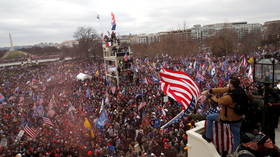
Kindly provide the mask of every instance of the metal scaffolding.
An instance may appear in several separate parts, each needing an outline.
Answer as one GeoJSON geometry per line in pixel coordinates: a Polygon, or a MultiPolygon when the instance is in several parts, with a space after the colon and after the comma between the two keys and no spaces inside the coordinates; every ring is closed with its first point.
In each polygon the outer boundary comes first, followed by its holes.
{"type": "Polygon", "coordinates": [[[122,48],[120,42],[107,42],[106,44],[105,40],[102,45],[103,49],[104,65],[105,70],[105,74],[106,80],[116,84],[117,87],[119,87],[120,81],[120,72],[125,69],[124,68],[121,63],[123,63],[125,56],[127,56],[131,57],[132,55],[131,51],[130,53],[130,48],[131,47],[127,46],[127,49],[122,48]]]}

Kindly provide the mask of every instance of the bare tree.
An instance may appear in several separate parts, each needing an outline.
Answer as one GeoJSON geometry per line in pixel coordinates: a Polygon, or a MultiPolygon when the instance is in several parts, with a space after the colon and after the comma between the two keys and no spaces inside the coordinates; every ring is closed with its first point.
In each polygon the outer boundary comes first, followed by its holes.
{"type": "Polygon", "coordinates": [[[233,31],[228,29],[223,29],[215,34],[209,41],[209,45],[214,55],[219,56],[226,56],[232,54],[234,51],[235,46],[236,48],[237,42],[237,36],[236,32],[233,31]]]}
{"type": "Polygon", "coordinates": [[[95,30],[91,27],[79,27],[75,33],[74,31],[74,36],[73,34],[74,39],[78,41],[79,45],[78,43],[79,54],[76,55],[83,57],[87,57],[91,55],[96,55],[97,51],[100,50],[101,44],[98,44],[100,40],[100,39],[97,34],[95,30]]]}
{"type": "Polygon", "coordinates": [[[261,32],[250,32],[247,34],[242,38],[240,40],[236,48],[237,52],[240,53],[250,53],[254,52],[257,48],[257,47],[261,45],[262,37],[262,36],[261,32]]]}
{"type": "Polygon", "coordinates": [[[273,23],[268,25],[267,28],[264,33],[264,39],[263,44],[265,45],[269,45],[275,49],[279,49],[280,47],[280,22],[278,23],[273,23]]]}

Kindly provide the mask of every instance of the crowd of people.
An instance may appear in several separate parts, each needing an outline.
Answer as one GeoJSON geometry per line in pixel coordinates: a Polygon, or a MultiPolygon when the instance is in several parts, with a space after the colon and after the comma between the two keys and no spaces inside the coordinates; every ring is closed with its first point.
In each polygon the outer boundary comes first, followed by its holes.
{"type": "MultiPolygon", "coordinates": [[[[195,119],[190,116],[183,117],[179,122],[162,129],[159,127],[166,123],[180,112],[181,106],[171,99],[166,99],[159,86],[159,72],[162,67],[185,72],[191,76],[197,83],[201,90],[217,87],[223,87],[227,85],[230,76],[234,75],[242,80],[241,86],[255,89],[250,71],[251,66],[245,57],[212,57],[208,55],[197,55],[199,56],[186,58],[165,56],[150,58],[134,58],[134,62],[131,66],[133,72],[133,79],[121,78],[120,85],[116,86],[105,77],[106,72],[103,62],[91,59],[62,61],[31,66],[27,65],[15,67],[4,67],[0,69],[0,156],[7,157],[19,155],[24,156],[70,156],[167,156],[187,156],[187,136],[186,131],[193,127],[195,119]],[[75,78],[80,72],[91,75],[92,79],[80,81],[75,78]],[[91,129],[85,128],[85,121],[91,122],[91,129]],[[26,131],[28,126],[34,133],[30,135],[26,131]],[[24,135],[20,135],[21,130],[25,131],[24,135]],[[102,120],[101,126],[96,124],[102,120]],[[101,113],[105,113],[102,118],[101,113]]],[[[197,113],[206,114],[204,102],[198,101],[197,106],[197,113]]],[[[259,131],[260,120],[256,120],[250,127],[259,131]]]]}

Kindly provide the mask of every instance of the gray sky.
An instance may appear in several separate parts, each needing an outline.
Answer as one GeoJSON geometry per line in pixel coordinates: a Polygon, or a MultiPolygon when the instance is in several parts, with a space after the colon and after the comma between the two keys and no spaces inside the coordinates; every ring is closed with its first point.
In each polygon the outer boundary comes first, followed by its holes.
{"type": "Polygon", "coordinates": [[[15,45],[22,45],[35,44],[41,42],[60,42],[73,39],[73,34],[79,26],[92,26],[98,33],[105,32],[111,28],[111,12],[115,13],[117,25],[117,32],[122,35],[126,34],[153,33],[162,31],[166,31],[174,29],[183,28],[184,22],[188,29],[195,24],[208,24],[224,22],[248,21],[250,23],[262,23],[271,20],[280,20],[280,13],[279,8],[280,4],[280,0],[140,0],[136,1],[130,0],[40,0],[0,0],[0,47],[9,46],[9,39],[8,35],[11,31],[15,45]],[[98,13],[100,16],[100,22],[96,19],[98,13]]]}

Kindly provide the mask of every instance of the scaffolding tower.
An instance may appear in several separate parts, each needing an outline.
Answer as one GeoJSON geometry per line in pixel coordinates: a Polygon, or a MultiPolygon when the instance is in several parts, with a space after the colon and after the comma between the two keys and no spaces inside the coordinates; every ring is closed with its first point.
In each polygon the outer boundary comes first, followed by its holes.
{"type": "Polygon", "coordinates": [[[127,44],[126,46],[121,45],[121,44],[120,40],[110,41],[106,41],[104,40],[102,44],[103,50],[104,61],[105,75],[106,81],[108,81],[114,84],[115,84],[118,88],[120,83],[121,71],[123,70],[131,68],[126,66],[126,67],[122,64],[124,60],[129,57],[130,59],[132,56],[132,51],[131,53],[130,48],[127,44]]]}

